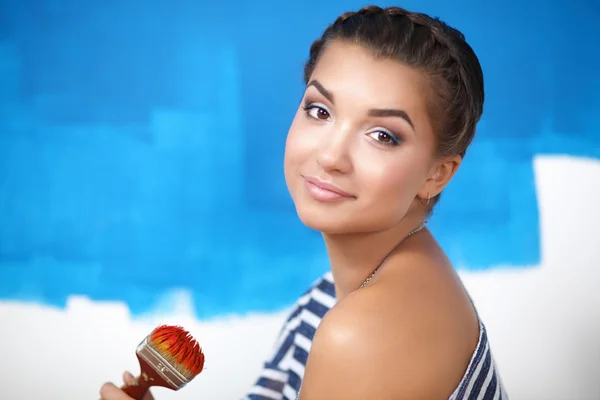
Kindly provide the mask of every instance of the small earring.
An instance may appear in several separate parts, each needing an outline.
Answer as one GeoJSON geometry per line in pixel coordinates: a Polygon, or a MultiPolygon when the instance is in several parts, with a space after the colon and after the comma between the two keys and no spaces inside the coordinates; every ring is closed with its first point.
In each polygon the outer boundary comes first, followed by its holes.
{"type": "Polygon", "coordinates": [[[430,202],[431,196],[429,191],[428,194],[427,201],[425,202],[423,202],[423,198],[420,198],[420,201],[423,206],[427,206],[430,202]]]}

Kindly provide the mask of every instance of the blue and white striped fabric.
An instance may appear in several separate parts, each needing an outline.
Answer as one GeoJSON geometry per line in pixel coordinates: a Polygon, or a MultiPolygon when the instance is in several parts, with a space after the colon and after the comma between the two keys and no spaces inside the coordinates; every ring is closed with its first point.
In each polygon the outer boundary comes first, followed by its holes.
{"type": "MultiPolygon", "coordinates": [[[[331,273],[327,273],[313,285],[296,303],[279,336],[273,353],[266,363],[256,383],[243,400],[293,400],[297,398],[300,388],[308,355],[315,332],[321,320],[325,314],[335,303],[335,291],[331,273]]],[[[484,325],[480,322],[480,335],[478,343],[468,367],[459,385],[451,396],[449,400],[508,400],[495,366],[484,325]]]]}

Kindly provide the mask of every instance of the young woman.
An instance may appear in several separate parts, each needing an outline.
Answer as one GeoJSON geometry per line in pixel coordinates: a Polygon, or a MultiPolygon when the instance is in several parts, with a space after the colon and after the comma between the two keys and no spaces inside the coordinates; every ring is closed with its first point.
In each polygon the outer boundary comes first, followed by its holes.
{"type": "MultiPolygon", "coordinates": [[[[384,9],[373,6],[341,15],[312,45],[304,74],[306,90],[289,132],[285,151],[285,178],[302,223],[323,233],[332,269],[301,297],[283,328],[273,354],[246,399],[349,400],[386,399],[507,399],[492,357],[485,328],[450,262],[425,225],[442,191],[461,164],[483,110],[484,94],[483,76],[478,59],[460,32],[429,16],[394,7],[384,9]]],[[[127,399],[113,385],[103,387],[103,399],[127,399]]]]}

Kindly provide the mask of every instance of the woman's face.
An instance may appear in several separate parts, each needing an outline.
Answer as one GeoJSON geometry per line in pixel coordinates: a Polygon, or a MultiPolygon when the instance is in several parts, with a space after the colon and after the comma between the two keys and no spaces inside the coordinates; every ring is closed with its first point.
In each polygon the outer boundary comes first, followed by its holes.
{"type": "Polygon", "coordinates": [[[434,168],[435,138],[427,111],[426,78],[420,71],[386,58],[375,59],[370,52],[359,45],[340,41],[334,41],[329,43],[316,65],[288,134],[285,155],[285,178],[299,217],[307,226],[325,233],[336,234],[370,232],[388,229],[399,223],[408,212],[426,212],[415,196],[434,196],[429,187],[434,168]]]}

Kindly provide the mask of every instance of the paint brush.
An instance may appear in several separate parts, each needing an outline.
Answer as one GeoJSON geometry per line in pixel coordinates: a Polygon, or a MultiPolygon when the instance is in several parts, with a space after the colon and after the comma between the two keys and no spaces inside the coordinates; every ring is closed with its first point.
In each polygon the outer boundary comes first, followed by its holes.
{"type": "Polygon", "coordinates": [[[160,386],[175,390],[181,389],[203,370],[205,358],[202,349],[194,338],[185,330],[179,326],[161,325],[153,330],[137,347],[136,354],[139,361],[141,371],[140,375],[129,384],[122,387],[124,393],[137,400],[141,400],[150,388],[154,386],[160,386]]]}

